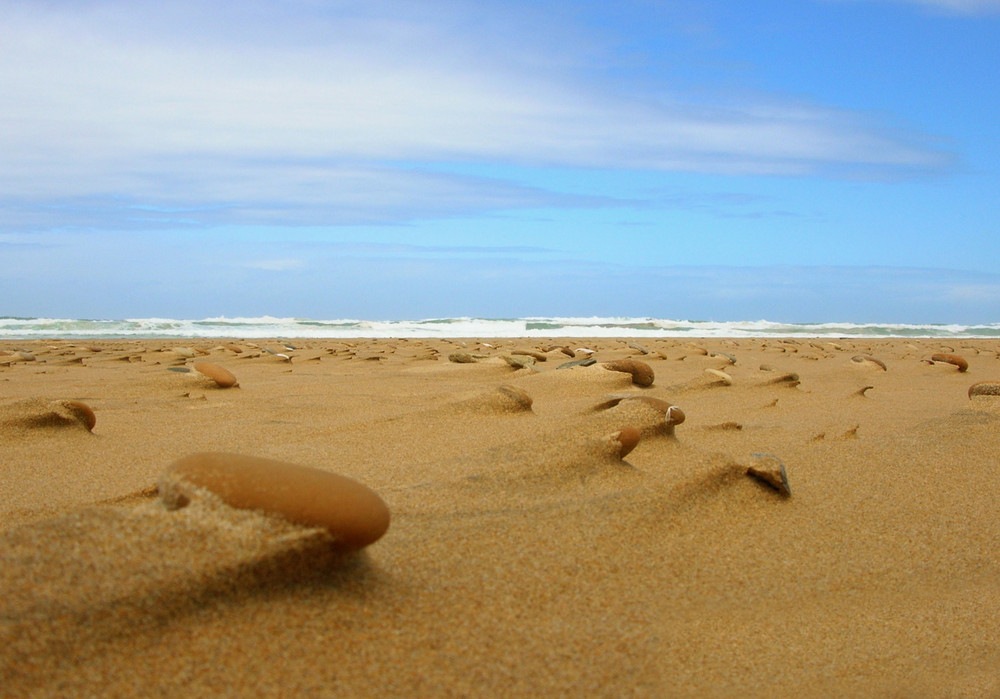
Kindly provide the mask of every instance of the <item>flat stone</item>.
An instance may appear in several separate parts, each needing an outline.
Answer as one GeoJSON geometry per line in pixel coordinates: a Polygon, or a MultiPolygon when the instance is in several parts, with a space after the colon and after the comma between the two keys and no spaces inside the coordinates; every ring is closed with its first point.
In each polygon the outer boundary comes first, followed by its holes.
{"type": "Polygon", "coordinates": [[[763,453],[756,453],[751,455],[753,462],[747,469],[747,474],[752,477],[772,487],[779,492],[786,496],[790,496],[791,492],[785,467],[779,458],[771,454],[763,453]]]}

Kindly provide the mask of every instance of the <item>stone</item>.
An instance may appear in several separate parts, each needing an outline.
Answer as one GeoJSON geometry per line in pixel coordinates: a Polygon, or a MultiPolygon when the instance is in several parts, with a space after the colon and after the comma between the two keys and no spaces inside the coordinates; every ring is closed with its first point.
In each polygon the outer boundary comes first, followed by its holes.
{"type": "Polygon", "coordinates": [[[583,367],[590,366],[597,363],[596,359],[592,357],[588,357],[588,358],[571,361],[560,364],[557,368],[557,370],[570,368],[579,366],[583,367]]]}
{"type": "Polygon", "coordinates": [[[778,457],[768,453],[756,453],[751,455],[753,462],[747,469],[746,474],[770,486],[785,496],[791,496],[791,491],[788,482],[787,473],[784,465],[778,457]]]}
{"type": "Polygon", "coordinates": [[[609,370],[623,372],[631,374],[633,384],[644,387],[652,385],[654,381],[654,373],[652,368],[644,362],[633,359],[623,359],[604,362],[600,365],[609,370]]]}
{"type": "Polygon", "coordinates": [[[195,370],[213,380],[219,387],[224,388],[235,387],[239,385],[237,378],[234,374],[227,369],[219,365],[208,362],[196,362],[193,366],[195,370]]]}
{"type": "Polygon", "coordinates": [[[988,381],[981,381],[973,384],[968,390],[968,395],[970,399],[974,396],[1000,396],[1000,380],[997,381],[992,380],[988,381]]]}
{"type": "Polygon", "coordinates": [[[968,367],[968,362],[961,356],[954,354],[941,354],[933,354],[930,361],[950,364],[956,366],[959,373],[967,371],[968,367]]]}
{"type": "Polygon", "coordinates": [[[623,459],[637,446],[641,438],[641,433],[636,427],[624,427],[612,436],[621,444],[619,457],[623,459]]]}
{"type": "Polygon", "coordinates": [[[358,551],[380,539],[390,526],[390,512],[384,501],[368,487],[350,478],[328,471],[273,459],[223,452],[201,452],[176,460],[161,476],[158,485],[161,496],[168,507],[174,509],[183,507],[199,496],[198,489],[207,490],[229,505],[238,509],[255,510],[279,516],[295,524],[326,529],[334,540],[333,547],[340,552],[358,551]]]}

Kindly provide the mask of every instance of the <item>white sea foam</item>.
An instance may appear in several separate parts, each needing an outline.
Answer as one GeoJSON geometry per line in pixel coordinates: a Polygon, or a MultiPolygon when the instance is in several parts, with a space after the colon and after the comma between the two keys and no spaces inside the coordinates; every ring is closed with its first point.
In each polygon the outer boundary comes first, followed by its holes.
{"type": "Polygon", "coordinates": [[[465,317],[412,320],[311,319],[263,317],[214,317],[197,320],[150,318],[104,320],[0,317],[0,339],[65,338],[89,339],[108,338],[403,338],[522,337],[746,337],[1000,337],[1000,323],[983,325],[935,324],[778,323],[764,320],[723,322],[621,317],[542,317],[491,319],[465,317]]]}

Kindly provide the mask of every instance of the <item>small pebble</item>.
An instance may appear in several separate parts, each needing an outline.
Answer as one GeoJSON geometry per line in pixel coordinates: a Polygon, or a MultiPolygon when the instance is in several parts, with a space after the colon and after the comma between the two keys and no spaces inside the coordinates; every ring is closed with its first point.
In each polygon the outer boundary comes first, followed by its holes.
{"type": "Polygon", "coordinates": [[[597,360],[592,357],[588,357],[588,358],[571,361],[560,364],[556,369],[565,369],[580,366],[584,367],[596,364],[597,360]]]}

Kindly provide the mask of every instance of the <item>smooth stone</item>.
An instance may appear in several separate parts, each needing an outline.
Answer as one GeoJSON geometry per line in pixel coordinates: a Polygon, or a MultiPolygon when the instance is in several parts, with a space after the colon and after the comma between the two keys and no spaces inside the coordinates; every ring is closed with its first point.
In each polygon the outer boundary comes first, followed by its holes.
{"type": "Polygon", "coordinates": [[[625,427],[612,435],[614,439],[618,441],[621,445],[619,457],[623,459],[637,446],[641,438],[641,433],[636,427],[625,427]]]}
{"type": "Polygon", "coordinates": [[[512,355],[519,355],[531,357],[537,361],[542,362],[547,361],[547,355],[541,352],[525,349],[516,349],[511,352],[512,355]]]}
{"type": "Polygon", "coordinates": [[[790,496],[791,492],[787,477],[787,473],[783,464],[779,458],[771,454],[761,453],[751,454],[754,464],[747,468],[748,475],[769,485],[786,496],[790,496]]]}
{"type": "Polygon", "coordinates": [[[532,356],[513,354],[511,355],[504,355],[503,358],[510,366],[516,369],[529,368],[534,368],[535,360],[532,356]]]}
{"type": "Polygon", "coordinates": [[[449,361],[455,363],[476,363],[477,359],[468,353],[457,352],[449,355],[448,358],[449,361]]]}
{"type": "Polygon", "coordinates": [[[262,511],[280,516],[295,524],[326,529],[334,539],[334,549],[343,552],[356,551],[374,543],[388,530],[391,514],[384,501],[368,487],[350,478],[327,471],[273,459],[221,452],[204,452],[190,455],[174,462],[160,478],[160,492],[167,506],[175,509],[186,506],[197,495],[194,488],[204,488],[234,508],[262,511]]]}
{"type": "Polygon", "coordinates": [[[182,357],[187,358],[193,358],[198,355],[193,349],[186,347],[178,347],[173,349],[174,352],[182,357]]]}
{"type": "Polygon", "coordinates": [[[733,355],[726,353],[717,351],[712,353],[710,357],[717,358],[722,358],[727,360],[730,364],[735,365],[737,360],[733,355]]]}
{"type": "Polygon", "coordinates": [[[661,432],[673,437],[675,436],[675,427],[685,421],[686,417],[685,413],[678,406],[670,406],[664,416],[664,424],[661,432]]]}
{"type": "Polygon", "coordinates": [[[623,359],[604,362],[600,365],[605,368],[614,371],[628,373],[632,375],[632,382],[636,385],[645,387],[653,384],[654,380],[654,373],[652,368],[644,362],[632,359],[623,359]]]}
{"type": "Polygon", "coordinates": [[[798,374],[793,372],[790,372],[779,376],[766,382],[766,385],[783,385],[789,387],[794,387],[798,386],[800,382],[800,378],[798,374]]]}
{"type": "Polygon", "coordinates": [[[857,364],[865,364],[874,365],[880,367],[883,371],[887,371],[887,366],[883,361],[869,355],[856,355],[851,358],[851,361],[857,364]]]}
{"type": "Polygon", "coordinates": [[[961,356],[953,354],[934,354],[931,358],[931,362],[938,362],[950,364],[956,366],[959,372],[965,372],[968,368],[968,362],[961,356]]]}
{"type": "Polygon", "coordinates": [[[85,402],[74,400],[62,400],[56,401],[51,406],[57,409],[60,407],[67,412],[86,427],[88,431],[93,431],[97,420],[94,412],[85,402]]]}
{"type": "Polygon", "coordinates": [[[665,415],[672,405],[664,400],[650,396],[643,396],[632,394],[613,394],[606,397],[604,401],[593,408],[594,411],[606,410],[610,409],[626,401],[632,401],[641,402],[649,406],[665,415]]]}
{"type": "Polygon", "coordinates": [[[533,399],[521,388],[507,384],[503,384],[498,387],[498,391],[506,398],[513,402],[516,409],[521,411],[526,410],[532,410],[533,399]]]}
{"type": "Polygon", "coordinates": [[[989,380],[991,381],[983,381],[975,383],[968,389],[968,395],[970,399],[974,396],[1000,396],[1000,381],[989,380]]]}
{"type": "Polygon", "coordinates": [[[718,379],[722,383],[727,386],[731,386],[733,382],[732,377],[724,371],[708,368],[710,369],[705,369],[705,373],[718,379]]]}
{"type": "Polygon", "coordinates": [[[556,369],[565,369],[580,366],[584,367],[596,364],[597,360],[592,357],[588,357],[588,358],[571,361],[560,364],[556,369]]]}
{"type": "Polygon", "coordinates": [[[234,374],[227,369],[214,363],[204,362],[196,362],[193,366],[195,370],[213,380],[219,387],[224,388],[234,387],[239,385],[237,378],[234,374]]]}

